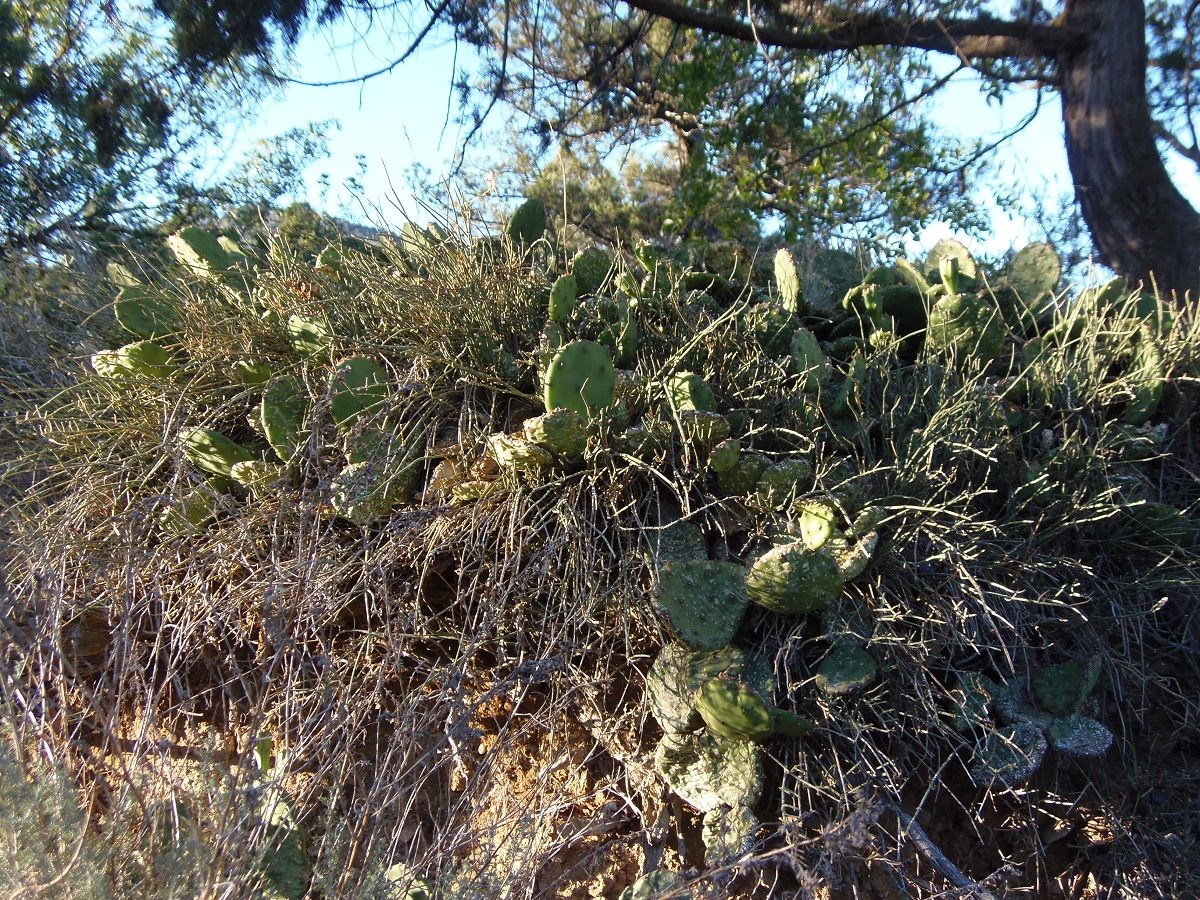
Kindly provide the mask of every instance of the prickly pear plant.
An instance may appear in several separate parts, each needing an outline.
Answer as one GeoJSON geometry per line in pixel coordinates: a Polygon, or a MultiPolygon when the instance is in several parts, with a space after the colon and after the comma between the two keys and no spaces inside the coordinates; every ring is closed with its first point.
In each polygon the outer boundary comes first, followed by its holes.
{"type": "Polygon", "coordinates": [[[718,485],[723,493],[730,496],[747,496],[756,491],[760,478],[771,464],[769,458],[760,453],[749,452],[741,454],[733,466],[718,474],[718,485]]]}
{"type": "MultiPolygon", "coordinates": [[[[621,893],[618,900],[654,900],[667,891],[675,891],[682,883],[680,877],[677,873],[666,870],[657,870],[643,875],[621,893]]],[[[683,900],[688,900],[690,893],[679,894],[683,900]]]]}
{"type": "Polygon", "coordinates": [[[708,548],[701,530],[693,523],[679,518],[676,513],[664,513],[658,526],[647,530],[645,536],[649,544],[648,559],[655,568],[662,569],[672,563],[688,563],[708,561],[708,548]]]}
{"type": "Polygon", "coordinates": [[[379,412],[388,401],[390,393],[390,383],[387,371],[374,360],[366,357],[351,357],[340,362],[335,366],[330,376],[330,407],[333,420],[339,429],[351,428],[360,416],[379,412]]]}
{"type": "Polygon", "coordinates": [[[673,733],[686,733],[701,727],[702,720],[696,706],[697,695],[706,682],[721,675],[737,677],[752,685],[764,696],[770,696],[773,689],[773,673],[765,659],[734,646],[726,646],[714,651],[698,651],[681,642],[673,642],[664,646],[647,676],[647,698],[652,714],[664,730],[673,733]]]}
{"type": "Polygon", "coordinates": [[[331,348],[333,337],[332,331],[322,321],[297,315],[291,315],[285,323],[285,333],[289,342],[300,356],[315,357],[327,353],[331,348]]]}
{"type": "Polygon", "coordinates": [[[573,275],[568,274],[557,279],[551,289],[549,300],[548,319],[561,326],[567,321],[576,305],[577,297],[577,281],[573,275]]]}
{"type": "Polygon", "coordinates": [[[1144,425],[1156,411],[1161,401],[1165,379],[1165,371],[1161,355],[1157,347],[1152,329],[1147,325],[1141,325],[1134,349],[1128,376],[1133,385],[1133,396],[1122,415],[1122,421],[1132,425],[1144,425]]]}
{"type": "Polygon", "coordinates": [[[272,491],[278,486],[283,477],[283,470],[278,464],[256,459],[247,461],[241,461],[233,464],[230,469],[230,477],[236,482],[246,488],[256,492],[263,493],[272,491]]]}
{"type": "Polygon", "coordinates": [[[729,672],[706,681],[697,694],[696,707],[709,730],[714,734],[731,740],[760,741],[777,734],[799,737],[811,733],[814,727],[812,723],[784,710],[777,708],[754,687],[729,672]]]}
{"type": "Polygon", "coordinates": [[[756,842],[756,833],[761,826],[761,822],[750,808],[744,805],[715,809],[704,814],[701,833],[705,849],[705,863],[711,867],[721,866],[753,850],[756,842]]]}
{"type": "Polygon", "coordinates": [[[91,361],[93,368],[99,375],[112,378],[119,378],[137,376],[152,378],[167,378],[175,371],[175,365],[170,352],[157,343],[147,340],[128,344],[116,350],[102,351],[93,354],[91,361]]]}
{"type": "Polygon", "coordinates": [[[1027,331],[1050,307],[1061,276],[1061,258],[1055,249],[1047,243],[1034,243],[1024,247],[1014,255],[1005,272],[1005,282],[1016,294],[1021,305],[1020,320],[1027,331]]]}
{"type": "Polygon", "coordinates": [[[571,273],[576,281],[578,296],[583,297],[597,294],[607,280],[613,265],[613,259],[608,252],[598,248],[593,248],[583,251],[574,258],[571,267],[571,273]]]}
{"type": "Polygon", "coordinates": [[[998,357],[1003,349],[1005,328],[999,309],[991,299],[981,294],[957,294],[951,293],[940,298],[930,310],[926,335],[926,347],[936,352],[946,353],[951,352],[986,363],[998,357]]]}
{"type": "MultiPolygon", "coordinates": [[[[952,239],[943,239],[936,243],[927,256],[923,266],[926,278],[932,282],[942,281],[943,262],[952,261],[954,277],[973,280],[978,276],[977,266],[974,259],[966,247],[959,242],[952,239]]],[[[951,294],[955,290],[947,285],[947,289],[951,294]]]]}
{"type": "Polygon", "coordinates": [[[807,461],[800,459],[791,459],[778,462],[767,468],[760,477],[757,486],[757,497],[764,505],[779,509],[790,503],[797,495],[811,483],[813,475],[813,468],[807,461]]]}
{"type": "Polygon", "coordinates": [[[792,255],[785,249],[779,249],[776,254],[774,265],[776,288],[782,308],[790,313],[797,314],[802,313],[801,286],[800,278],[792,255]]]}
{"type": "Polygon", "coordinates": [[[673,374],[667,381],[666,390],[668,401],[673,409],[679,411],[688,410],[715,411],[717,407],[715,397],[711,388],[703,378],[691,372],[681,371],[673,374]]]}
{"type": "Polygon", "coordinates": [[[694,445],[706,450],[729,438],[731,427],[727,418],[713,411],[694,409],[684,409],[677,412],[676,420],[681,441],[686,445],[694,445]]]}
{"type": "Polygon", "coordinates": [[[208,276],[217,275],[233,267],[236,261],[212,234],[199,227],[189,226],[167,238],[167,245],[180,264],[190,269],[197,274],[208,276]]]}
{"type": "Polygon", "coordinates": [[[490,454],[502,470],[524,474],[528,476],[535,476],[553,465],[554,457],[549,450],[525,438],[523,434],[492,434],[488,440],[490,454]]]}
{"type": "Polygon", "coordinates": [[[596,343],[579,340],[565,345],[553,355],[545,376],[544,401],[548,411],[565,408],[574,410],[586,419],[613,402],[616,377],[612,358],[608,351],[596,343]]]}
{"type": "Polygon", "coordinates": [[[271,364],[263,361],[256,361],[244,359],[239,359],[230,364],[230,371],[238,383],[247,387],[265,387],[275,374],[271,364]]]}
{"type": "Polygon", "coordinates": [[[514,244],[532,244],[541,238],[545,232],[546,224],[546,210],[544,201],[538,198],[531,198],[524,201],[516,210],[509,221],[507,229],[507,235],[514,244]]]}
{"type": "Polygon", "coordinates": [[[239,462],[257,460],[256,455],[249,449],[208,427],[199,426],[186,430],[181,436],[182,448],[185,459],[199,469],[211,474],[228,478],[232,478],[232,467],[239,462]]]}
{"type": "Polygon", "coordinates": [[[799,529],[802,542],[809,549],[818,549],[825,545],[836,533],[837,513],[833,505],[824,501],[812,500],[799,505],[799,529]]]}
{"type": "Polygon", "coordinates": [[[831,248],[818,251],[811,260],[803,286],[803,299],[811,310],[827,313],[833,310],[851,287],[860,282],[862,269],[856,256],[845,251],[831,248]]]}
{"type": "Polygon", "coordinates": [[[1031,674],[1030,681],[1034,695],[1039,705],[1054,716],[1070,716],[1079,712],[1098,682],[1100,674],[1100,658],[1094,656],[1086,660],[1074,659],[1037,670],[1031,674]]]}
{"type": "Polygon", "coordinates": [[[842,591],[844,580],[834,555],[823,548],[811,550],[801,541],[773,548],[758,558],[749,569],[746,581],[748,595],[752,601],[772,611],[789,614],[800,614],[817,611],[829,605],[842,591]]]}
{"type": "Polygon", "coordinates": [[[719,474],[728,471],[737,465],[740,456],[741,446],[739,440],[732,438],[728,438],[714,445],[709,454],[708,463],[710,470],[719,474]]]}
{"type": "Polygon", "coordinates": [[[822,349],[816,337],[811,331],[802,328],[796,330],[791,339],[791,353],[794,369],[801,379],[801,390],[815,394],[829,379],[831,370],[829,361],[822,349]]]}
{"type": "Polygon", "coordinates": [[[654,768],[681,799],[700,812],[708,812],[723,807],[752,806],[762,793],[764,774],[759,751],[754,742],[726,739],[711,733],[700,732],[692,734],[666,734],[655,750],[654,768]]]}
{"type": "Polygon", "coordinates": [[[294,375],[281,375],[271,379],[264,389],[260,409],[261,431],[280,460],[286,463],[291,462],[307,439],[306,420],[308,409],[308,394],[302,381],[294,375]]]}
{"type": "Polygon", "coordinates": [[[853,692],[871,683],[877,675],[878,667],[874,659],[864,648],[848,644],[833,647],[819,666],[815,680],[818,688],[831,695],[840,695],[853,692]]]}
{"type": "Polygon", "coordinates": [[[1047,743],[1041,729],[1030,723],[1022,722],[989,731],[976,746],[972,757],[970,771],[972,778],[980,785],[1000,784],[1006,787],[1015,786],[1027,780],[1040,766],[1047,748],[1047,743]]]}
{"type": "Polygon", "coordinates": [[[547,450],[556,456],[566,459],[576,458],[582,455],[587,445],[588,436],[586,423],[582,415],[575,410],[564,407],[534,418],[528,419],[523,423],[523,433],[527,440],[547,450]]]}
{"type": "Polygon", "coordinates": [[[179,313],[174,304],[164,295],[142,285],[129,285],[122,288],[114,304],[114,313],[119,324],[129,332],[144,339],[153,340],[172,337],[178,327],[179,313]]]}
{"type": "Polygon", "coordinates": [[[168,537],[178,537],[191,533],[215,519],[217,506],[215,497],[212,491],[203,487],[197,487],[186,491],[163,509],[159,516],[159,523],[162,533],[168,537]]]}
{"type": "Polygon", "coordinates": [[[744,566],[729,562],[698,560],[668,564],[660,571],[656,603],[670,624],[671,629],[688,645],[701,650],[716,650],[729,644],[741,622],[748,604],[744,566]]]}

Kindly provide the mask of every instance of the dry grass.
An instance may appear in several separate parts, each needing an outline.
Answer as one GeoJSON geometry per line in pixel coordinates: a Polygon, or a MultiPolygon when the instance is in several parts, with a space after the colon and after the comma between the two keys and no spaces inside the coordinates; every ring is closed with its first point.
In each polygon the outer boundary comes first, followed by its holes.
{"type": "MultiPolygon", "coordinates": [[[[328,362],[297,357],[274,324],[292,314],[324,316],[337,338],[333,358],[364,352],[384,362],[401,389],[381,418],[427,437],[423,479],[446,452],[467,464],[480,458],[485,438],[537,412],[534,351],[552,271],[507,252],[452,241],[414,261],[394,248],[346,260],[340,273],[312,269],[278,249],[255,277],[215,281],[162,273],[181,306],[187,363],[175,379],[109,381],[49,353],[4,370],[15,391],[4,414],[3,687],[10,752],[2,758],[1,890],[59,896],[248,896],[283,889],[273,877],[288,834],[299,835],[312,896],[399,897],[416,874],[448,897],[614,896],[643,869],[697,866],[696,822],[664,790],[649,765],[658,733],[642,702],[643,674],[666,636],[652,607],[653,570],[644,553],[661,509],[677,507],[704,529],[714,554],[742,560],[787,523],[787,515],[716,495],[702,465],[685,456],[639,461],[598,444],[585,467],[462,505],[427,496],[362,529],[323,511],[339,464],[324,386],[328,362]],[[256,392],[229,386],[230,363],[247,356],[301,376],[314,398],[311,440],[287,487],[247,497],[219,491],[216,522],[183,536],[164,536],[158,516],[204,480],[180,456],[179,431],[200,422],[247,441],[256,392]],[[277,766],[264,777],[253,751],[269,734],[277,766]],[[264,808],[283,798],[296,823],[289,832],[264,808]]],[[[682,367],[710,378],[724,410],[741,414],[750,443],[769,455],[806,454],[818,472],[814,494],[854,488],[889,510],[875,563],[825,615],[793,619],[752,612],[741,638],[773,657],[782,701],[820,724],[804,743],[775,742],[759,848],[726,870],[698,873],[692,890],[730,896],[834,891],[931,897],[947,887],[904,825],[909,814],[963,871],[1012,895],[1102,893],[1167,897],[1196,891],[1197,549],[1158,541],[1137,523],[1131,504],[1161,501],[1196,512],[1194,399],[1200,363],[1200,324],[1185,313],[1161,340],[1169,386],[1154,430],[1123,427],[1115,416],[1131,390],[1123,368],[1132,323],[1085,323],[1074,340],[1033,364],[1019,408],[1001,396],[996,374],[872,353],[858,401],[860,420],[878,423],[866,441],[833,437],[745,317],[751,287],[723,308],[701,309],[679,287],[644,313],[638,370],[652,378],[682,367]],[[1099,766],[1052,759],[1021,789],[974,786],[965,770],[973,739],[952,729],[953,691],[964,670],[1006,678],[1085,652],[1105,659],[1096,717],[1117,733],[1117,746],[1099,766]],[[810,684],[830,640],[851,634],[869,646],[884,676],[861,696],[829,699],[810,684]]]]}

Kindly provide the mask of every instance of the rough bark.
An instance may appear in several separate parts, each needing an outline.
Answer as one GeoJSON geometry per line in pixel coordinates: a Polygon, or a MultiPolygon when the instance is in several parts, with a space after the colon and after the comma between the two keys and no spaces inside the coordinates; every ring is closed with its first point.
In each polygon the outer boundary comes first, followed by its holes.
{"type": "Polygon", "coordinates": [[[1200,215],[1172,183],[1158,150],[1146,92],[1147,54],[1143,3],[1136,0],[1068,0],[1064,23],[1087,34],[1086,40],[1058,54],[1067,157],[1083,215],[1104,262],[1132,282],[1152,282],[1182,299],[1184,292],[1200,289],[1200,215]]]}

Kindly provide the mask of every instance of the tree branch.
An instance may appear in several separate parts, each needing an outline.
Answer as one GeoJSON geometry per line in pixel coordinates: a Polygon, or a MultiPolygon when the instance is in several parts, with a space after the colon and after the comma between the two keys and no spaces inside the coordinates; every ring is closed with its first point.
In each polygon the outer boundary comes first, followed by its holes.
{"type": "Polygon", "coordinates": [[[974,59],[1035,58],[1052,58],[1084,37],[1082,32],[1065,26],[1006,21],[985,17],[967,20],[928,19],[907,21],[877,16],[864,17],[826,28],[800,29],[748,22],[741,19],[694,8],[674,0],[625,0],[628,6],[674,22],[747,42],[776,47],[821,52],[883,46],[921,49],[974,59]]]}

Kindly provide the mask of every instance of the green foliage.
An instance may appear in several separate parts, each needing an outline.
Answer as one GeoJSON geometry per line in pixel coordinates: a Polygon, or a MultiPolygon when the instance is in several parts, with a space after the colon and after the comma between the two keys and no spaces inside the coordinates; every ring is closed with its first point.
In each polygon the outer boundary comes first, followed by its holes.
{"type": "Polygon", "coordinates": [[[700,650],[716,650],[729,644],[741,621],[749,601],[746,593],[745,568],[735,563],[704,561],[670,563],[660,571],[657,603],[667,617],[673,631],[688,645],[700,650]]]}
{"type": "Polygon", "coordinates": [[[547,369],[545,379],[544,400],[547,411],[565,408],[573,410],[588,419],[612,403],[616,379],[615,370],[610,353],[596,343],[581,340],[566,344],[554,354],[547,369]]]}

